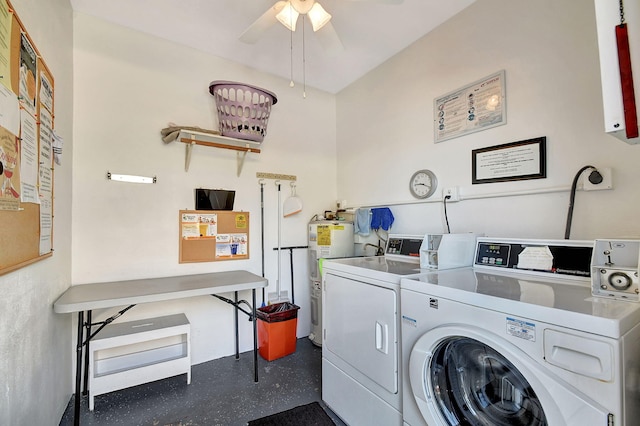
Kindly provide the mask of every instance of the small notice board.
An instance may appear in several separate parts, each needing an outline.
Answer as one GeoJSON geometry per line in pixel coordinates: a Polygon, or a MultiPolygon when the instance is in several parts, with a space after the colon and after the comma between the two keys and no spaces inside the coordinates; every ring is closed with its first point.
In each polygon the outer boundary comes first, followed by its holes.
{"type": "Polygon", "coordinates": [[[198,210],[179,210],[179,263],[186,263],[249,259],[249,213],[236,211],[198,210]]]}

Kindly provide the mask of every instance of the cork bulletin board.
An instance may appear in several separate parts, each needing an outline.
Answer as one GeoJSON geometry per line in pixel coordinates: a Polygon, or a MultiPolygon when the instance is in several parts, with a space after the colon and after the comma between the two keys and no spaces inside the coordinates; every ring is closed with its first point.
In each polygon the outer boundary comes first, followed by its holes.
{"type": "Polygon", "coordinates": [[[236,211],[198,210],[179,210],[179,263],[207,262],[245,259],[249,259],[249,213],[236,211]]]}
{"type": "Polygon", "coordinates": [[[54,109],[54,78],[9,0],[0,0],[0,275],[10,272],[52,255],[53,219],[54,109]]]}

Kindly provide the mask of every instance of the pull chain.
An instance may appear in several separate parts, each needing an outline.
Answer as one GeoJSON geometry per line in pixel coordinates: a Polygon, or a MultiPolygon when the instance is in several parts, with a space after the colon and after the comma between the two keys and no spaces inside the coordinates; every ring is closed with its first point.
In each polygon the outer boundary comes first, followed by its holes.
{"type": "MultiPolygon", "coordinates": [[[[293,72],[293,31],[290,31],[290,87],[294,87],[293,72]]],[[[292,28],[293,26],[293,18],[290,14],[290,24],[292,28]]]]}
{"type": "Polygon", "coordinates": [[[624,11],[623,0],[619,0],[620,19],[620,25],[624,25],[625,20],[624,15],[624,11]]]}
{"type": "MultiPolygon", "coordinates": [[[[303,98],[306,98],[306,66],[305,33],[305,22],[303,14],[302,25],[302,54],[303,70],[302,68],[303,76],[303,98]]],[[[294,85],[293,70],[293,31],[290,31],[290,82],[289,86],[293,88],[295,84],[294,85]]],[[[291,22],[291,27],[293,27],[293,20],[290,16],[291,22]]]]}
{"type": "Polygon", "coordinates": [[[303,34],[303,85],[303,98],[306,98],[306,63],[305,42],[305,27],[304,18],[303,20],[302,30],[303,34]]]}

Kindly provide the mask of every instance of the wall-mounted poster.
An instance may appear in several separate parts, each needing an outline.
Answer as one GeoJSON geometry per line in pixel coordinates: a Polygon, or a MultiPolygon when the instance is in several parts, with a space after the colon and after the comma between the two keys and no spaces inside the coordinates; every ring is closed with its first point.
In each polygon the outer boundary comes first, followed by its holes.
{"type": "Polygon", "coordinates": [[[503,70],[438,98],[434,100],[434,139],[436,143],[475,132],[506,124],[505,89],[505,71],[503,70]]]}

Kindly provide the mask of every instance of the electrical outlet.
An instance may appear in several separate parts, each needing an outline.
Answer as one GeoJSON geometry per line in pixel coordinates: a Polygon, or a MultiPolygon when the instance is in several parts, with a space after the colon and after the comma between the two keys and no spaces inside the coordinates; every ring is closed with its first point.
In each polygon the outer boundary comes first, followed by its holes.
{"type": "Polygon", "coordinates": [[[600,184],[592,184],[588,179],[591,172],[587,170],[583,174],[582,178],[583,188],[584,191],[608,190],[613,188],[612,181],[612,168],[598,168],[598,170],[602,176],[603,180],[600,184]]]}
{"type": "Polygon", "coordinates": [[[459,190],[460,189],[456,186],[453,187],[443,188],[443,194],[442,196],[443,200],[448,196],[449,198],[445,200],[448,202],[456,202],[460,201],[459,190]]]}

